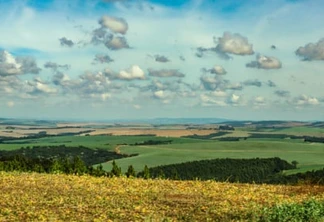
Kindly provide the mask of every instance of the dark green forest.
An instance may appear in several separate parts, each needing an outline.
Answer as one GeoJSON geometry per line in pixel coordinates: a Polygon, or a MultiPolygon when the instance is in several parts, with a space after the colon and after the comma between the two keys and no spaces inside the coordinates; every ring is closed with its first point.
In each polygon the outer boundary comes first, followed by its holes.
{"type": "Polygon", "coordinates": [[[262,159],[258,158],[250,159],[231,159],[228,158],[224,159],[218,159],[195,161],[169,165],[154,167],[149,169],[151,177],[155,178],[160,177],[171,179],[188,180],[193,180],[197,179],[202,180],[211,180],[233,182],[237,182],[248,183],[252,182],[257,183],[263,183],[272,176],[281,172],[284,170],[295,169],[295,166],[279,158],[268,158],[262,159]]]}

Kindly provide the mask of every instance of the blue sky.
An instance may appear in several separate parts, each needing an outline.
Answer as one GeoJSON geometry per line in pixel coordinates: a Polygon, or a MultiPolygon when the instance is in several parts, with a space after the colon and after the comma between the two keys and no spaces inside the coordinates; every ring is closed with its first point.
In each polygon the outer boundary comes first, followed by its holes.
{"type": "Polygon", "coordinates": [[[323,15],[324,2],[320,0],[309,0],[237,1],[203,0],[181,1],[112,0],[66,1],[62,0],[34,1],[23,0],[7,1],[0,0],[1,37],[0,42],[0,117],[67,119],[72,118],[90,120],[131,118],[178,117],[214,117],[236,119],[324,120],[324,38],[323,15]]]}

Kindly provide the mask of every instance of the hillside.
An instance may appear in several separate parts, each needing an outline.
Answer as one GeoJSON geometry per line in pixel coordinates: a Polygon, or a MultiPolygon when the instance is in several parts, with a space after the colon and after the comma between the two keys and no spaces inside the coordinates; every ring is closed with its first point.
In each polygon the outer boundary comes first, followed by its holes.
{"type": "Polygon", "coordinates": [[[250,221],[269,220],[276,220],[285,217],[288,222],[291,215],[311,221],[317,221],[324,218],[324,186],[279,186],[267,185],[219,183],[211,181],[186,181],[150,180],[119,178],[98,178],[86,176],[57,175],[49,174],[23,173],[8,173],[0,172],[0,221],[141,221],[229,221],[233,220],[238,221],[246,220],[250,221]]]}

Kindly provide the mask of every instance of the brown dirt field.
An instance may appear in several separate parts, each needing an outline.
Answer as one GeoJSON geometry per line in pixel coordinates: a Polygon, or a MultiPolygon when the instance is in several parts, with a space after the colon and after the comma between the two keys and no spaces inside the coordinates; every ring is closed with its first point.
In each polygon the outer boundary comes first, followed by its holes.
{"type": "Polygon", "coordinates": [[[9,130],[7,129],[1,129],[0,132],[0,136],[11,137],[23,137],[32,134],[36,134],[42,131],[46,131],[48,135],[56,135],[62,133],[75,133],[87,130],[93,130],[90,128],[65,128],[59,129],[55,128],[51,129],[34,129],[22,128],[18,128],[16,129],[9,130]]]}
{"type": "Polygon", "coordinates": [[[93,135],[103,135],[107,134],[118,135],[134,135],[153,134],[157,136],[168,137],[178,137],[192,135],[196,134],[199,135],[208,135],[216,132],[215,130],[203,129],[186,129],[182,127],[176,128],[169,128],[160,129],[140,127],[117,127],[104,129],[82,128],[63,128],[57,129],[59,128],[47,129],[35,129],[29,130],[27,126],[26,128],[18,128],[9,130],[4,128],[0,130],[0,136],[11,137],[22,137],[26,136],[30,134],[36,134],[42,131],[46,131],[50,135],[55,135],[63,133],[77,133],[82,131],[91,130],[96,130],[88,134],[93,135]]]}
{"type": "Polygon", "coordinates": [[[217,131],[213,130],[209,130],[189,129],[140,129],[120,128],[114,128],[110,129],[100,129],[93,132],[89,134],[92,135],[108,134],[117,135],[136,135],[151,134],[155,134],[156,136],[169,137],[178,137],[192,135],[196,134],[199,135],[208,135],[217,131]]]}

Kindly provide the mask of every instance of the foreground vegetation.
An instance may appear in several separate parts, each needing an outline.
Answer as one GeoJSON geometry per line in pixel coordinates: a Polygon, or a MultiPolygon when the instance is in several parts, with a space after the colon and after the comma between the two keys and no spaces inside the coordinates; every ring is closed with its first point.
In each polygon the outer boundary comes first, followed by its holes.
{"type": "Polygon", "coordinates": [[[219,183],[211,181],[189,181],[149,180],[127,178],[123,177],[114,178],[49,174],[25,173],[8,173],[0,172],[0,221],[232,221],[320,221],[324,219],[324,186],[279,186],[267,185],[219,183]]]}

